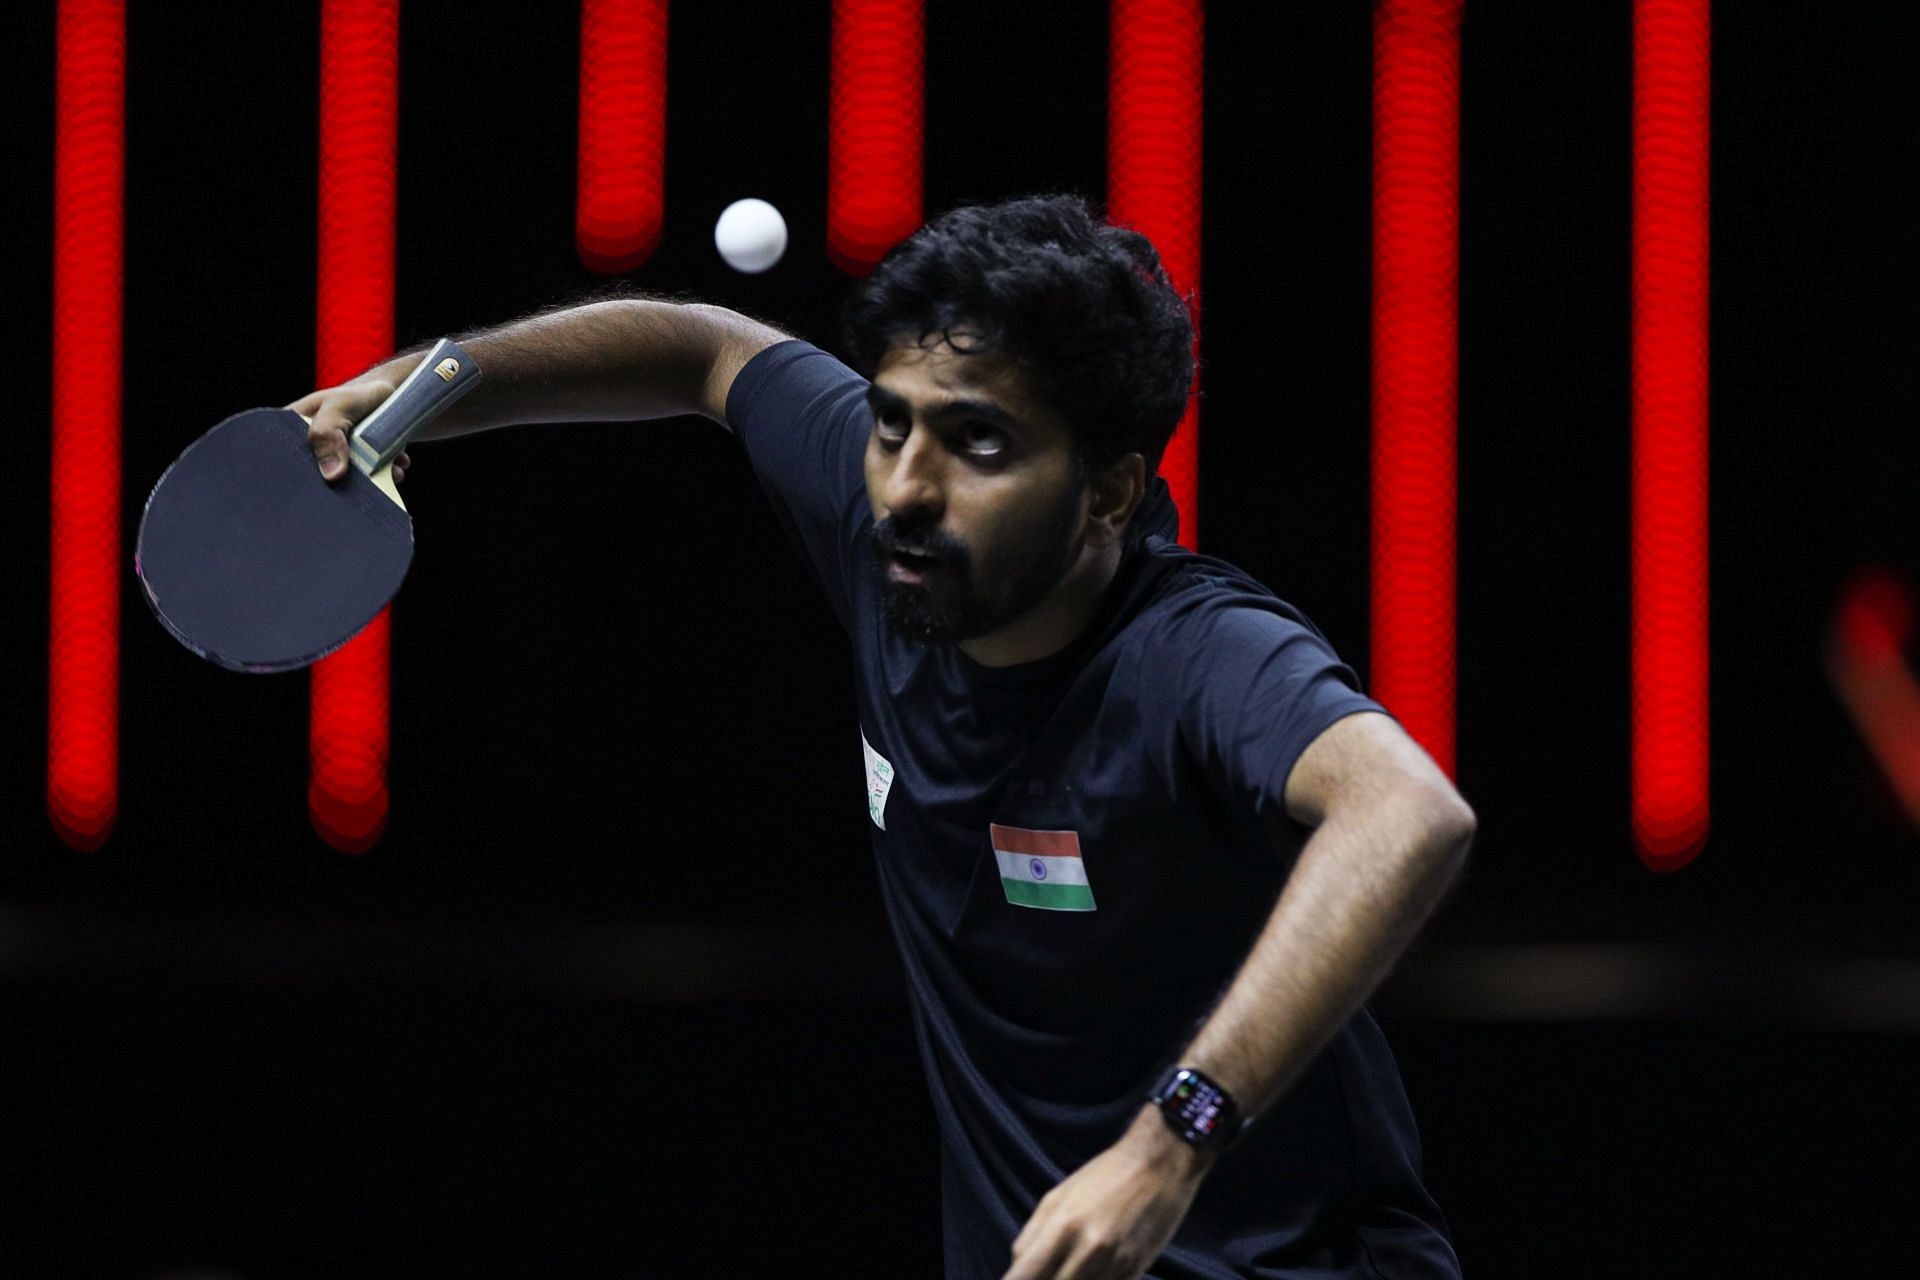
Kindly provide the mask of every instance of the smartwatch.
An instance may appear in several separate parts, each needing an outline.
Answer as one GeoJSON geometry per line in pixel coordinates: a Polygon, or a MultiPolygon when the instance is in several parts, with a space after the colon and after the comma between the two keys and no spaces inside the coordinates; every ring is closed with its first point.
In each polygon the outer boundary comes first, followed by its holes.
{"type": "Polygon", "coordinates": [[[1205,1074],[1193,1068],[1176,1066],[1169,1069],[1159,1080],[1147,1100],[1158,1108],[1169,1126],[1184,1142],[1201,1149],[1223,1150],[1237,1138],[1243,1127],[1238,1105],[1228,1092],[1205,1074]]]}

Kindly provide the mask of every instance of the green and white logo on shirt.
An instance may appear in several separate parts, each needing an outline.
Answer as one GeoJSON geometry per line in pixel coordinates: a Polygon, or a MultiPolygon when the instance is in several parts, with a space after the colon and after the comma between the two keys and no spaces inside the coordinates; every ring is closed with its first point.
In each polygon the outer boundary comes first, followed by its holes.
{"type": "Polygon", "coordinates": [[[870,817],[877,828],[885,830],[885,804],[896,773],[890,762],[876,752],[866,739],[862,728],[861,739],[865,761],[867,797],[870,817]]]}

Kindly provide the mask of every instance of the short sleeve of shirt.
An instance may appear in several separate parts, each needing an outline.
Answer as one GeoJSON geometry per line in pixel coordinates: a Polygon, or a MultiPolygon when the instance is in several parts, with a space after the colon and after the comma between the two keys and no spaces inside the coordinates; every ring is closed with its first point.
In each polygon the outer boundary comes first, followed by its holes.
{"type": "Polygon", "coordinates": [[[726,415],[772,505],[776,519],[846,628],[852,630],[853,607],[848,575],[858,569],[856,538],[865,508],[863,457],[870,421],[865,398],[868,382],[834,357],[804,341],[789,340],[760,351],[737,373],[727,396],[726,415]]]}
{"type": "Polygon", "coordinates": [[[1225,604],[1207,609],[1193,624],[1203,632],[1186,640],[1192,658],[1183,664],[1178,690],[1179,733],[1210,785],[1253,814],[1269,833],[1298,835],[1299,827],[1286,813],[1284,792],[1288,777],[1305,748],[1335,722],[1357,712],[1384,710],[1360,691],[1358,678],[1311,624],[1280,611],[1287,607],[1275,601],[1266,604],[1225,604]]]}

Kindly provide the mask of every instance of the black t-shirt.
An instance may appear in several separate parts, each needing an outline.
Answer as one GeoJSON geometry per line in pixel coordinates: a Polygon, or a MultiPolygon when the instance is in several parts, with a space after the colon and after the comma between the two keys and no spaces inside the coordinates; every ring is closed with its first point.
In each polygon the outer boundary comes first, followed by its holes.
{"type": "MultiPolygon", "coordinates": [[[[755,356],[733,382],[726,410],[783,527],[852,639],[868,808],[880,886],[908,979],[916,1032],[941,1135],[947,1275],[994,1280],[1009,1266],[1011,1242],[1044,1193],[1123,1134],[1160,1070],[1184,1047],[1251,947],[1308,832],[1285,813],[1283,787],[1298,754],[1338,718],[1378,708],[1305,617],[1234,567],[1177,545],[1177,516],[1161,482],[1139,514],[1147,534],[1126,558],[1097,620],[1061,654],[1015,667],[984,668],[951,645],[921,645],[894,631],[881,616],[862,460],[871,425],[864,379],[811,344],[788,340],[755,356]]],[[[1175,1239],[1151,1271],[1155,1277],[1458,1275],[1442,1217],[1420,1182],[1418,1138],[1394,1063],[1375,1022],[1363,1011],[1346,1024],[1289,1091],[1213,1167],[1175,1239]]]]}

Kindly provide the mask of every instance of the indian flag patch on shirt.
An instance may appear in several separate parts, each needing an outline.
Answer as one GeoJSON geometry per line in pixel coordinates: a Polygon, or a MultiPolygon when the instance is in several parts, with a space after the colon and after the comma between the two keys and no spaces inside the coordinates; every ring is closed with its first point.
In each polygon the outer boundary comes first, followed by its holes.
{"type": "Polygon", "coordinates": [[[1096,906],[1081,855],[1077,833],[1070,831],[1035,831],[991,823],[990,834],[1007,901],[1012,904],[1049,910],[1094,911],[1096,906]]]}

